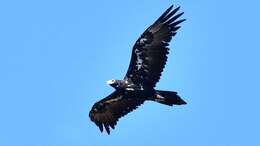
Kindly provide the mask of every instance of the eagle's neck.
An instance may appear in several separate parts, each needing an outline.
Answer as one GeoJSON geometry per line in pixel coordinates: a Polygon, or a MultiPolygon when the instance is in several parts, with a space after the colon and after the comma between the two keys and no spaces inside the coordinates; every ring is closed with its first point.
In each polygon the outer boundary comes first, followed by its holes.
{"type": "Polygon", "coordinates": [[[143,90],[142,86],[140,87],[131,82],[132,81],[126,80],[111,80],[109,85],[110,85],[118,91],[127,90],[129,91],[134,90],[143,90]]]}

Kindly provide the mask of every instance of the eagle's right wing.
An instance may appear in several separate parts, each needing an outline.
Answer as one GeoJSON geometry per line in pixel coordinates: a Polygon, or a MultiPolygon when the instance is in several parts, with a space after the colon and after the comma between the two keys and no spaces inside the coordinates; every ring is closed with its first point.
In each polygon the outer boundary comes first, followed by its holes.
{"type": "Polygon", "coordinates": [[[101,132],[103,132],[103,126],[104,126],[108,134],[110,134],[110,126],[113,130],[114,129],[117,122],[120,117],[122,117],[135,109],[144,102],[144,99],[140,98],[136,98],[129,96],[125,93],[120,93],[116,91],[111,94],[110,95],[94,104],[89,114],[90,119],[98,126],[101,132]]]}

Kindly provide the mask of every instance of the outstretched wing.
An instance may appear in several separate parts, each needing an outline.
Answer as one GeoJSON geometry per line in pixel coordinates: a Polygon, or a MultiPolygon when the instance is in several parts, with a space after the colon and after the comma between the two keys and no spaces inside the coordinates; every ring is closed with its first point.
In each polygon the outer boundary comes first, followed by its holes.
{"type": "Polygon", "coordinates": [[[168,44],[171,40],[172,36],[176,35],[176,31],[181,27],[177,25],[186,20],[185,19],[177,20],[183,13],[176,14],[180,7],[176,8],[177,9],[172,10],[173,6],[171,6],[146,30],[136,42],[133,48],[132,53],[130,64],[126,75],[124,79],[127,80],[131,80],[134,84],[139,85],[145,87],[154,87],[159,80],[162,72],[167,60],[167,55],[169,52],[168,44]]]}
{"type": "Polygon", "coordinates": [[[128,96],[128,95],[124,93],[120,93],[116,91],[111,94],[105,98],[94,104],[89,114],[90,119],[98,126],[101,132],[103,132],[103,128],[104,126],[108,134],[110,134],[110,126],[113,130],[114,129],[117,122],[120,117],[122,117],[135,109],[144,102],[144,99],[131,97],[131,95],[128,96]]]}

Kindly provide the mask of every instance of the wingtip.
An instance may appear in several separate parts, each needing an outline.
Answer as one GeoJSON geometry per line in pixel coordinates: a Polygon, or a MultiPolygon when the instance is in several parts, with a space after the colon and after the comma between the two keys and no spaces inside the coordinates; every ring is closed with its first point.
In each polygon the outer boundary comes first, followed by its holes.
{"type": "Polygon", "coordinates": [[[106,131],[108,134],[109,136],[110,132],[110,129],[108,124],[105,124],[104,126],[106,131]]]}
{"type": "Polygon", "coordinates": [[[180,16],[184,14],[184,12],[182,12],[181,11],[180,16]]]}
{"type": "Polygon", "coordinates": [[[169,12],[170,12],[173,7],[173,5],[171,5],[168,9],[164,11],[164,13],[155,21],[160,21],[162,19],[166,16],[167,16],[169,12]]]}
{"type": "Polygon", "coordinates": [[[110,125],[112,129],[115,129],[115,125],[113,124],[110,125]]]}
{"type": "Polygon", "coordinates": [[[174,22],[170,25],[176,26],[185,21],[187,19],[183,19],[179,20],[175,22],[174,22]]]}
{"type": "Polygon", "coordinates": [[[171,10],[172,9],[174,5],[173,4],[171,5],[170,6],[167,10],[171,10]]]}
{"type": "Polygon", "coordinates": [[[175,9],[177,12],[181,7],[182,6],[179,6],[176,8],[175,9]]]}
{"type": "MultiPolygon", "coordinates": [[[[175,23],[176,22],[178,22],[176,20],[184,14],[184,12],[182,12],[176,15],[166,22],[166,23],[171,25],[175,23]]],[[[183,22],[183,20],[187,20],[186,19],[182,19],[178,21],[180,21],[183,22]]]]}
{"type": "Polygon", "coordinates": [[[98,126],[101,133],[103,132],[103,124],[99,123],[96,123],[97,127],[98,126]]]}
{"type": "MultiPolygon", "coordinates": [[[[180,6],[177,7],[173,10],[171,11],[175,13],[174,14],[179,11],[179,9],[182,7],[180,6]]],[[[173,8],[173,4],[172,7],[170,8],[173,8]]]]}
{"type": "Polygon", "coordinates": [[[166,13],[166,14],[170,12],[174,6],[175,5],[171,5],[169,8],[168,7],[164,13],[166,13]]]}

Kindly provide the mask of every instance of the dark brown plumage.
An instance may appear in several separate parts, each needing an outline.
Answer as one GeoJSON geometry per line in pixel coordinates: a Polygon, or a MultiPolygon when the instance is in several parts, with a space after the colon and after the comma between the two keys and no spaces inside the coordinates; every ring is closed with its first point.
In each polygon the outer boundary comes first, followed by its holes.
{"type": "Polygon", "coordinates": [[[186,20],[183,19],[176,21],[183,13],[183,12],[179,14],[172,17],[178,11],[180,7],[177,8],[172,11],[171,10],[173,6],[171,6],[147,29],[145,31],[141,36],[136,42],[133,48],[132,55],[129,67],[126,76],[127,78],[131,78],[135,84],[141,84],[144,86],[154,86],[159,80],[162,72],[167,60],[167,55],[169,52],[168,43],[171,41],[172,37],[176,35],[176,31],[181,27],[177,25],[186,20]],[[138,60],[142,60],[143,64],[138,70],[138,60]]]}
{"type": "Polygon", "coordinates": [[[90,111],[90,116],[91,120],[95,122],[95,123],[99,128],[102,133],[103,129],[103,125],[108,133],[110,133],[109,126],[114,129],[114,127],[117,123],[118,119],[123,116],[137,108],[140,105],[144,103],[145,99],[143,98],[136,98],[132,97],[131,93],[126,94],[115,91],[111,94],[105,98],[94,104],[95,109],[94,109],[90,111]]]}
{"type": "Polygon", "coordinates": [[[172,38],[172,37],[176,35],[176,31],[180,28],[179,24],[186,19],[177,20],[183,13],[176,14],[180,7],[175,8],[177,9],[172,10],[173,6],[171,6],[148,28],[144,32],[134,45],[132,52],[132,56],[128,70],[123,80],[111,80],[107,83],[116,89],[113,93],[101,100],[94,104],[89,114],[90,118],[99,128],[102,133],[104,127],[109,135],[110,131],[110,126],[113,130],[119,118],[123,116],[132,111],[142,104],[147,100],[153,101],[167,105],[177,105],[186,104],[186,102],[179,97],[176,92],[156,90],[154,88],[159,80],[162,72],[165,66],[167,59],[167,55],[169,51],[168,45],[172,38]]]}

